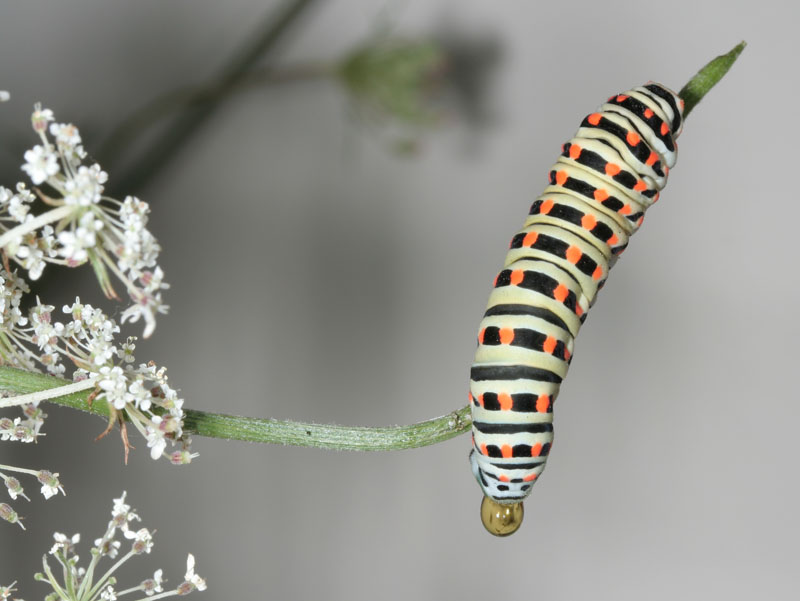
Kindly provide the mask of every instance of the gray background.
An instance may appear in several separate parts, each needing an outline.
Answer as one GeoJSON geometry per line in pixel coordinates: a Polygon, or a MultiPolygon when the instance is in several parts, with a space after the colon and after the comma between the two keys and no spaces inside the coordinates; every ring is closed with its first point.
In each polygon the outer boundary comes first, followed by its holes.
{"type": "MultiPolygon", "coordinates": [[[[499,36],[506,51],[492,92],[496,119],[477,141],[460,125],[425,138],[422,155],[409,161],[387,152],[385,137],[354,127],[345,95],[327,82],[253,90],[237,95],[140,196],[152,203],[173,310],[138,357],[164,364],[190,407],[256,416],[367,425],[410,424],[463,406],[477,328],[493,277],[562,143],[606,96],[654,78],[678,89],[706,61],[745,38],[750,44],[735,68],[689,118],[671,183],[613,274],[584,328],[556,411],[556,444],[546,473],[528,501],[524,528],[508,540],[485,534],[478,520],[480,493],[467,465],[468,436],[425,449],[392,453],[354,454],[195,439],[199,459],[187,469],[150,461],[141,438],[127,468],[116,435],[94,444],[101,421],[52,407],[46,438],[35,447],[4,444],[2,463],[49,468],[62,474],[69,496],[14,504],[27,518],[28,532],[0,524],[0,584],[17,579],[27,600],[45,593],[30,577],[56,530],[81,533],[87,543],[104,529],[112,498],[123,490],[157,534],[155,554],[139,561],[130,578],[134,583],[160,565],[177,585],[189,550],[211,586],[205,599],[727,599],[795,599],[800,584],[797,367],[798,322],[796,141],[797,81],[797,2],[460,2],[340,0],[318,6],[281,51],[283,64],[340,54],[368,36],[387,10],[399,33],[421,36],[444,26],[499,36]]],[[[158,92],[212,75],[273,1],[86,2],[3,2],[0,6],[0,88],[12,90],[13,102],[0,107],[5,184],[13,183],[23,150],[35,143],[25,121],[36,99],[96,137],[158,92]]],[[[65,276],[53,294],[75,295],[65,276]]]]}

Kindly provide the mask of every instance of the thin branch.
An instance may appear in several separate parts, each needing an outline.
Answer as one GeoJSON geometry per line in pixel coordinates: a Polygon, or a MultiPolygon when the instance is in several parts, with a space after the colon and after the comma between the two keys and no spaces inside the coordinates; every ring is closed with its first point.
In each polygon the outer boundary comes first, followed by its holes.
{"type": "Polygon", "coordinates": [[[5,408],[13,406],[44,401],[70,394],[96,388],[98,383],[94,380],[88,379],[70,384],[66,383],[58,388],[48,388],[28,393],[0,399],[0,408],[5,408]]]}
{"type": "MultiPolygon", "coordinates": [[[[390,450],[420,447],[438,443],[466,432],[471,426],[470,406],[466,406],[444,416],[411,425],[378,428],[338,426],[236,416],[187,410],[184,423],[186,431],[196,435],[225,439],[344,450],[390,450]]],[[[718,81],[723,77],[744,47],[743,42],[727,54],[716,58],[703,68],[683,89],[681,94],[685,101],[685,114],[689,112],[718,81]]],[[[63,379],[8,367],[0,366],[0,391],[16,394],[26,394],[71,384],[63,379]]],[[[90,407],[87,402],[88,395],[83,391],[49,399],[54,403],[105,417],[109,416],[108,406],[103,400],[95,399],[90,407]]]]}
{"type": "Polygon", "coordinates": [[[301,15],[316,0],[288,0],[285,4],[271,14],[259,27],[255,35],[236,52],[228,64],[216,79],[220,92],[206,101],[193,105],[175,119],[174,123],[143,152],[140,160],[134,163],[130,170],[115,183],[116,188],[125,192],[136,193],[146,180],[150,179],[165,166],[167,162],[198,128],[205,121],[209,118],[233,89],[258,60],[262,60],[265,54],[274,48],[301,15]]]}
{"type": "Polygon", "coordinates": [[[96,153],[104,165],[112,165],[126,149],[132,146],[136,139],[161,120],[176,111],[187,109],[206,103],[221,101],[226,95],[253,87],[268,84],[279,84],[318,80],[333,76],[335,65],[309,63],[279,69],[269,66],[259,68],[246,73],[236,83],[225,86],[216,80],[201,84],[183,87],[163,93],[137,109],[116,126],[103,142],[96,153]]]}

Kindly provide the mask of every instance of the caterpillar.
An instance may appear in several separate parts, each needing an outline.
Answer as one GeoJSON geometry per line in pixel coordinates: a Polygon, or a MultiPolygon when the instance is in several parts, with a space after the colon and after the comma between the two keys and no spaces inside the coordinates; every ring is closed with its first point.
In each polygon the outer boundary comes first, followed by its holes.
{"type": "Polygon", "coordinates": [[[469,397],[472,413],[471,468],[484,494],[481,511],[483,525],[493,534],[504,536],[517,530],[523,518],[523,502],[545,467],[553,438],[553,406],[572,359],[574,340],[610,270],[642,222],[645,210],[657,201],[677,154],[676,139],[682,130],[683,100],[663,85],[652,82],[613,97],[583,120],[575,136],[562,146],[562,153],[548,173],[549,185],[534,202],[522,229],[513,236],[503,269],[497,275],[479,331],[477,351],[471,368],[469,397]]]}

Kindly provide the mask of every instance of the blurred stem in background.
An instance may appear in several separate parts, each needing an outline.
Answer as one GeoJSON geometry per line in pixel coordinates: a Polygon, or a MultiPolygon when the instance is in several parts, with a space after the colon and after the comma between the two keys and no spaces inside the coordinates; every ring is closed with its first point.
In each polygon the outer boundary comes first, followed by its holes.
{"type": "MultiPolygon", "coordinates": [[[[205,436],[226,439],[348,450],[392,450],[426,446],[446,440],[467,431],[471,427],[470,407],[466,406],[441,417],[411,425],[382,428],[335,426],[256,418],[251,418],[186,410],[184,432],[205,436]]],[[[684,114],[689,114],[697,104],[727,72],[744,48],[746,43],[742,42],[729,52],[714,59],[699,71],[682,90],[685,102],[684,114]]],[[[0,390],[19,395],[42,391],[71,384],[63,379],[0,366],[0,390]]],[[[61,390],[62,396],[49,399],[50,402],[90,412],[97,415],[108,416],[109,410],[105,402],[98,398],[90,406],[86,400],[90,395],[85,392],[63,394],[72,389],[61,390]]],[[[398,105],[404,112],[414,105],[407,100],[400,100],[398,105]]],[[[9,405],[15,404],[14,398],[4,401],[9,405]]]]}
{"type": "MultiPolygon", "coordinates": [[[[485,120],[485,95],[487,78],[498,58],[498,48],[492,40],[474,40],[458,37],[412,40],[379,36],[356,48],[336,61],[310,63],[291,66],[254,68],[234,81],[223,79],[170,91],[154,99],[128,117],[111,132],[96,154],[104,166],[112,168],[137,138],[175,112],[189,114],[205,106],[217,106],[233,93],[259,87],[314,81],[326,81],[339,84],[348,95],[365,123],[396,124],[413,141],[413,133],[436,127],[457,113],[466,120],[478,124],[485,120]]],[[[192,119],[190,128],[181,117],[141,155],[147,158],[157,154],[162,162],[177,153],[193,131],[202,125],[203,120],[192,119]],[[163,141],[177,134],[181,143],[170,148],[163,145],[163,141]]],[[[149,167],[153,161],[148,158],[134,164],[122,179],[122,183],[141,188],[157,173],[149,167]]]]}
{"type": "Polygon", "coordinates": [[[255,34],[236,52],[217,78],[217,94],[186,107],[165,132],[159,136],[132,166],[115,183],[114,188],[128,194],[137,194],[143,186],[166,166],[167,162],[198,128],[205,121],[218,109],[221,103],[242,80],[257,61],[262,60],[268,54],[317,0],[288,0],[276,10],[271,12],[258,27],[255,34]]]}
{"type": "Polygon", "coordinates": [[[257,34],[235,56],[221,74],[207,83],[171,90],[153,99],[125,119],[110,133],[96,154],[104,166],[112,169],[139,137],[171,115],[178,113],[167,129],[140,153],[140,157],[119,179],[115,187],[126,194],[141,189],[189,139],[192,133],[232,94],[257,87],[312,81],[328,81],[339,84],[349,96],[363,121],[368,124],[398,124],[406,136],[413,139],[412,131],[429,129],[440,124],[456,113],[475,125],[486,121],[485,98],[488,78],[499,58],[499,46],[492,38],[480,39],[446,34],[436,39],[400,39],[383,32],[376,35],[338,59],[291,66],[253,66],[256,61],[263,60],[278,39],[294,22],[308,2],[294,2],[283,15],[270,17],[257,34]]]}

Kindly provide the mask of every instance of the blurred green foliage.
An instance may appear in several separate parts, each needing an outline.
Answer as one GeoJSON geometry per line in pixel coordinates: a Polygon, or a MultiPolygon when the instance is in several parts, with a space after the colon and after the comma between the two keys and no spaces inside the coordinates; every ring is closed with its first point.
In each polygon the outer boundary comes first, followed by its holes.
{"type": "Polygon", "coordinates": [[[382,42],[367,44],[356,49],[343,59],[337,71],[337,75],[350,94],[366,109],[414,125],[429,125],[438,121],[441,116],[432,100],[443,79],[447,64],[446,54],[439,45],[431,41],[415,41],[387,40],[382,42]]]}

